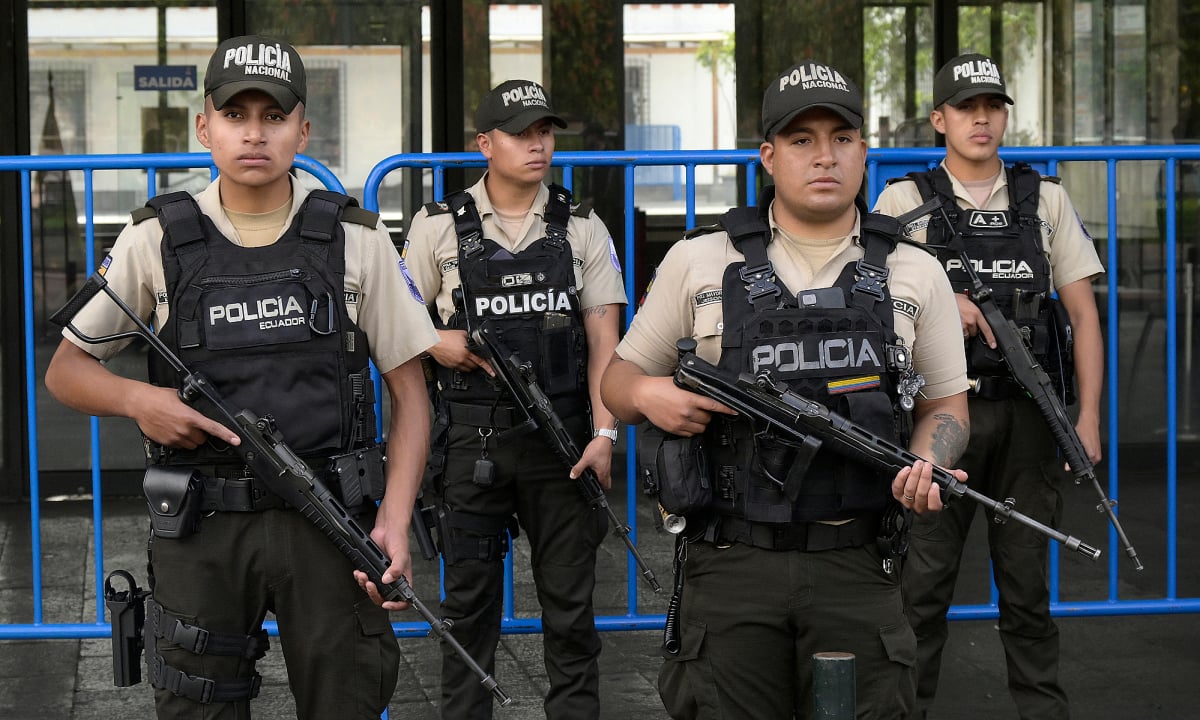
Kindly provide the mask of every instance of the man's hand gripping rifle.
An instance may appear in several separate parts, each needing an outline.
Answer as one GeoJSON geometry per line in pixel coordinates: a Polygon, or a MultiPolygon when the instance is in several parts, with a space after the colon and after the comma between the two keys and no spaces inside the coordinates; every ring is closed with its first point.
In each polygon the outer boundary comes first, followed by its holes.
{"type": "Polygon", "coordinates": [[[248,409],[236,410],[229,406],[211,382],[203,374],[190,372],[177,357],[108,285],[102,274],[98,272],[92,275],[76,295],[51,318],[52,322],[67,328],[83,341],[94,344],[129,337],[142,337],[183,377],[179,395],[182,401],[236,433],[241,443],[233,448],[242,460],[259,479],[324,533],[348,559],[376,585],[384,599],[411,604],[431,627],[431,633],[449,645],[471,669],[502,706],[510,704],[511,699],[491,676],[474,660],[448,631],[447,625],[433,614],[417,596],[404,575],[389,583],[383,582],[382,576],[390,566],[390,560],[300,457],[287,445],[270,416],[260,417],[248,409]],[[136,330],[96,338],[87,336],[71,324],[73,317],[100,291],[105,292],[136,325],[136,330]]]}
{"type": "MultiPolygon", "coordinates": [[[[753,375],[744,373],[734,382],[725,377],[717,368],[695,355],[696,342],[692,339],[682,339],[677,343],[680,359],[673,381],[680,387],[717,400],[763,428],[772,427],[802,442],[809,436],[819,439],[823,446],[848,458],[894,473],[921,459],[917,455],[882,438],[831,411],[823,405],[796,394],[775,382],[765,370],[753,375]]],[[[973,490],[948,471],[935,465],[933,469],[933,479],[945,493],[955,497],[966,497],[992,511],[999,522],[1013,519],[1062,544],[1067,548],[1095,560],[1100,556],[1101,551],[1015,510],[1011,501],[999,502],[973,490]]]]}
{"type": "MultiPolygon", "coordinates": [[[[470,332],[470,339],[488,355],[497,377],[515,400],[523,409],[528,419],[525,424],[541,431],[548,443],[568,468],[576,466],[581,457],[581,452],[563,424],[541,387],[537,383],[532,365],[523,361],[502,343],[485,320],[470,332]]],[[[643,576],[655,592],[661,592],[661,587],[652,571],[629,536],[630,530],[613,511],[594,471],[585,467],[577,480],[581,491],[590,504],[600,507],[607,513],[610,522],[632,555],[643,576]]]]}
{"type": "MultiPolygon", "coordinates": [[[[1143,566],[1114,511],[1117,502],[1109,498],[1100,484],[1095,469],[1065,408],[1048,375],[1032,353],[1023,334],[1012,319],[1005,316],[996,304],[991,289],[983,283],[967,254],[961,235],[956,232],[948,247],[959,254],[964,272],[968,275],[972,286],[968,296],[980,310],[993,332],[997,345],[1014,378],[1033,400],[1054,437],[1059,448],[1075,479],[1076,485],[1085,479],[1090,480],[1100,500],[1097,510],[1106,514],[1125,552],[1134,564],[1136,570],[1141,571],[1143,566]]],[[[928,203],[907,214],[905,218],[913,219],[929,211],[928,203]]],[[[953,227],[943,208],[938,204],[947,227],[953,227]]]]}

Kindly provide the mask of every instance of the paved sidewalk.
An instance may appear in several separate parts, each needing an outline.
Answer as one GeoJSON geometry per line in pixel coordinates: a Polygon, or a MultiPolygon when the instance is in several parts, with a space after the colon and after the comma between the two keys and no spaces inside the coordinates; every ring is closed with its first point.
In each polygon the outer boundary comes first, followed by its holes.
{"type": "MultiPolygon", "coordinates": [[[[1191,720],[1200,696],[1200,615],[1060,618],[1063,682],[1070,697],[1074,717],[1089,720],[1191,720]]],[[[0,641],[0,718],[7,720],[112,720],[154,716],[149,687],[117,688],[112,685],[109,640],[66,640],[0,641]]],[[[83,500],[43,504],[44,613],[46,623],[90,623],[95,621],[91,502],[83,500]]],[[[1003,653],[992,621],[953,622],[942,674],[942,689],[934,716],[940,720],[985,720],[1015,717],[1006,689],[1003,653]]],[[[602,632],[602,719],[666,719],[655,692],[660,632],[602,632]]],[[[1121,598],[1162,598],[1166,586],[1161,494],[1150,477],[1143,486],[1128,476],[1130,500],[1122,504],[1122,521],[1148,569],[1135,575],[1121,563],[1119,590],[1121,598]]],[[[32,623],[29,510],[28,504],[0,505],[0,623],[32,623]]],[[[541,659],[541,635],[503,635],[496,676],[515,703],[495,712],[498,720],[542,719],[541,700],[548,687],[541,659]]],[[[401,639],[403,666],[388,716],[406,720],[431,720],[437,717],[439,651],[433,639],[401,639]]],[[[144,511],[141,499],[109,499],[103,504],[106,566],[131,569],[144,585],[144,511]]],[[[1200,506],[1200,485],[1195,477],[1181,483],[1178,597],[1200,596],[1196,511],[1200,506]]],[[[664,595],[656,597],[639,588],[639,607],[646,613],[664,613],[670,581],[670,537],[653,529],[647,508],[642,508],[639,545],[664,586],[664,595]]],[[[609,537],[602,548],[596,601],[601,615],[625,614],[624,547],[616,537],[609,537]]],[[[294,717],[277,642],[259,668],[266,681],[253,709],[257,718],[294,717]]],[[[1107,566],[1064,555],[1062,559],[1063,599],[1094,600],[1107,597],[1107,566]]],[[[1068,489],[1068,514],[1063,529],[1107,549],[1103,517],[1090,512],[1090,489],[1068,489]]],[[[957,603],[978,603],[987,601],[987,562],[979,541],[968,547],[957,603]]],[[[521,544],[517,544],[516,587],[520,615],[533,613],[532,586],[521,544]]],[[[415,587],[430,606],[436,608],[433,564],[416,559],[415,587]]],[[[415,613],[400,613],[397,621],[416,621],[415,613]]]]}

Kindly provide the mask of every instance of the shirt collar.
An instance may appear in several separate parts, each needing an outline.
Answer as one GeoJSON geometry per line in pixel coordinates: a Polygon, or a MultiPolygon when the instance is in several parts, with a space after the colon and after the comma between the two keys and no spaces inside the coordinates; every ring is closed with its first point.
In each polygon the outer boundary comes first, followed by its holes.
{"type": "MultiPolygon", "coordinates": [[[[485,181],[489,173],[485,172],[478,182],[469,189],[469,193],[474,197],[477,209],[482,220],[495,213],[494,209],[487,192],[485,181]]],[[[544,219],[544,211],[549,199],[549,190],[545,183],[541,183],[531,209],[537,217],[544,219]]]]}
{"type": "MultiPolygon", "coordinates": [[[[231,241],[240,244],[240,239],[234,226],[226,214],[221,204],[218,177],[196,196],[201,212],[210,218],[219,232],[231,241]]],[[[284,232],[290,226],[307,196],[308,192],[294,175],[289,174],[289,180],[291,184],[291,207],[287,218],[284,224],[284,232]]]]}
{"type": "MultiPolygon", "coordinates": [[[[856,216],[854,224],[850,232],[849,236],[856,245],[862,246],[861,235],[861,228],[862,214],[856,207],[856,216]]],[[[773,239],[783,232],[776,221],[774,211],[774,207],[775,201],[773,201],[768,211],[768,221],[771,231],[773,239]]]]}

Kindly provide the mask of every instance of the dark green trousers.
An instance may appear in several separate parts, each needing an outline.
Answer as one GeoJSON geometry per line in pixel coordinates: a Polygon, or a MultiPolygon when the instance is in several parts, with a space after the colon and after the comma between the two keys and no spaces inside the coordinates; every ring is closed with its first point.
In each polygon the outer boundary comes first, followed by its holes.
{"type": "MultiPolygon", "coordinates": [[[[550,687],[543,706],[549,720],[587,720],[599,717],[599,656],[602,645],[595,627],[592,595],[595,583],[596,551],[608,528],[607,514],[591,507],[541,434],[532,432],[505,444],[489,441],[488,457],[495,465],[494,483],[488,488],[473,482],[475,464],[481,455],[479,428],[457,424],[450,428],[446,467],[441,483],[442,502],[455,512],[492,517],[499,523],[515,516],[529,543],[531,567],[543,625],[544,660],[550,687]]],[[[443,617],[453,621],[452,633],[477,662],[494,674],[495,653],[500,633],[503,602],[503,560],[463,559],[444,565],[445,597],[441,606],[443,617]]],[[[473,672],[449,649],[443,648],[441,717],[448,720],[491,719],[494,700],[473,672]]],[[[565,422],[581,441],[589,423],[577,417],[565,422]]]]}
{"type": "Polygon", "coordinates": [[[680,617],[681,650],[675,657],[668,654],[659,678],[659,692],[671,717],[704,720],[736,719],[783,720],[814,717],[812,654],[820,652],[854,653],[858,719],[900,719],[910,712],[915,639],[904,616],[897,570],[887,571],[876,545],[816,552],[766,550],[738,544],[722,548],[703,541],[688,545],[680,617]]]}
{"type": "MultiPolygon", "coordinates": [[[[309,720],[347,719],[376,720],[386,707],[398,681],[399,649],[386,611],[373,604],[352,578],[353,566],[324,534],[293,510],[276,509],[253,513],[220,512],[204,518],[198,533],[181,541],[151,537],[149,552],[155,599],[166,609],[207,630],[246,635],[259,628],[268,610],[276,614],[290,688],[295,698],[298,718],[309,720]]],[[[245,678],[253,672],[253,662],[228,656],[196,655],[160,640],[158,650],[168,664],[190,674],[216,679],[245,678]]],[[[220,720],[251,718],[249,701],[202,705],[164,690],[155,690],[158,718],[220,720]]]]}
{"type": "MultiPolygon", "coordinates": [[[[993,577],[999,592],[999,633],[1006,657],[1009,688],[1020,718],[1027,720],[1063,720],[1069,716],[1067,698],[1058,680],[1059,634],[1049,612],[1048,539],[1015,520],[999,525],[988,518],[986,522],[993,577]]],[[[1031,399],[990,400],[970,398],[971,436],[967,450],[957,465],[969,473],[969,487],[997,500],[1015,499],[1015,509],[1054,528],[1061,520],[1062,497],[1059,489],[1064,477],[1053,438],[1031,399]]],[[[978,506],[970,501],[958,500],[939,513],[917,516],[902,575],[908,615],[918,638],[918,717],[924,717],[936,693],[942,653],[949,631],[946,614],[952,601],[964,545],[978,506]]]]}

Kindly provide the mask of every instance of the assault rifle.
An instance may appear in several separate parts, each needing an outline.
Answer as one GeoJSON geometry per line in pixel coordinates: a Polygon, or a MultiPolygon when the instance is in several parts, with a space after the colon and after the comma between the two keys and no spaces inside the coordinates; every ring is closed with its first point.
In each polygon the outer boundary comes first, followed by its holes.
{"type": "MultiPolygon", "coordinates": [[[[967,254],[960,234],[956,233],[949,247],[958,254],[972,286],[967,295],[980,310],[993,332],[997,345],[1013,377],[1033,400],[1054,437],[1078,485],[1084,479],[1090,480],[1100,500],[1097,510],[1105,514],[1114,529],[1125,552],[1132,561],[1138,572],[1144,568],[1114,511],[1117,502],[1109,498],[1100,484],[1094,467],[1061,400],[1048,375],[1033,355],[1027,343],[1027,338],[1012,320],[1004,315],[996,303],[990,288],[983,283],[967,254]]],[[[947,227],[953,227],[944,209],[938,204],[947,227]]]]}
{"type": "MultiPolygon", "coordinates": [[[[523,410],[527,418],[525,425],[540,430],[558,457],[570,468],[579,462],[582,454],[537,381],[534,368],[505,346],[486,321],[471,331],[470,337],[490,358],[497,377],[523,410]]],[[[606,511],[610,522],[632,555],[643,576],[655,592],[661,592],[661,587],[652,571],[629,536],[630,528],[621,521],[612,509],[594,471],[586,467],[577,479],[581,491],[589,503],[606,511]]]]}
{"type": "Polygon", "coordinates": [[[390,566],[389,558],[299,456],[287,445],[271,416],[259,417],[248,409],[236,410],[228,404],[205,375],[189,371],[179,359],[109,286],[101,272],[96,272],[50,321],[68,329],[83,341],[94,344],[129,337],[142,337],[181,375],[182,383],[178,392],[182,401],[236,433],[242,442],[233,448],[247,467],[275,493],[324,533],[348,559],[374,583],[384,599],[410,603],[430,626],[432,633],[450,646],[471,669],[502,706],[510,705],[511,699],[491,676],[474,660],[448,631],[448,625],[434,615],[417,596],[404,575],[389,583],[383,582],[382,575],[390,566]],[[134,323],[138,329],[97,338],[87,336],[70,322],[87,302],[100,291],[105,292],[134,323]]]}
{"type": "MultiPolygon", "coordinates": [[[[820,441],[823,446],[852,460],[864,463],[893,474],[921,459],[913,453],[836,414],[820,403],[796,394],[773,380],[767,370],[754,375],[743,373],[733,382],[714,366],[697,356],[695,339],[688,338],[677,341],[680,361],[673,378],[677,386],[717,400],[760,426],[773,428],[801,442],[810,436],[820,441]]],[[[933,479],[943,491],[953,497],[965,497],[992,511],[998,523],[1013,519],[1095,561],[1102,551],[1014,510],[1014,500],[996,501],[970,488],[948,471],[935,465],[933,469],[933,479]]]]}

